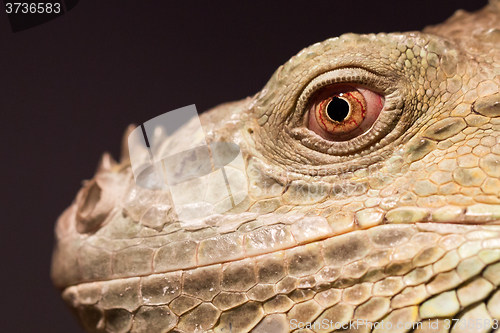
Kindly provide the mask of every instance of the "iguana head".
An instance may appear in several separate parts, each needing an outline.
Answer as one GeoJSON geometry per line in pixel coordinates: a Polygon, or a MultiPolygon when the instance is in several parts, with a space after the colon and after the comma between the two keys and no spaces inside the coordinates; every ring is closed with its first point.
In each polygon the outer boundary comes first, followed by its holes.
{"type": "MultiPolygon", "coordinates": [[[[239,205],[222,211],[221,183],[210,181],[210,175],[185,183],[180,195],[187,202],[200,202],[184,220],[177,217],[170,192],[137,187],[126,154],[118,164],[106,154],[94,178],[86,183],[71,206],[61,215],[56,228],[57,239],[52,268],[53,281],[89,332],[251,332],[286,332],[305,327],[307,332],[328,332],[342,329],[342,323],[359,320],[357,329],[371,331],[370,322],[385,321],[405,332],[415,329],[415,323],[438,319],[439,325],[450,324],[453,318],[493,323],[493,319],[500,319],[500,225],[500,63],[500,5],[496,1],[476,13],[458,12],[445,23],[416,32],[360,35],[347,34],[307,47],[278,68],[264,88],[252,97],[217,107],[199,116],[207,142],[235,142],[241,147],[244,168],[227,168],[228,181],[246,183],[239,205]]],[[[162,149],[173,152],[187,150],[196,143],[192,121],[165,140],[162,149]]]]}

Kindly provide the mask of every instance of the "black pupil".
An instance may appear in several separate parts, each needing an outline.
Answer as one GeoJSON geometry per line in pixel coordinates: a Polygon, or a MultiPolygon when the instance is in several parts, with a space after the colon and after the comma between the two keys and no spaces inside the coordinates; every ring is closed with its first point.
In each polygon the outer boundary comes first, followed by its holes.
{"type": "Polygon", "coordinates": [[[346,118],[349,113],[349,105],[347,101],[341,98],[337,97],[333,97],[327,107],[327,113],[329,117],[333,120],[338,122],[342,122],[346,118]]]}

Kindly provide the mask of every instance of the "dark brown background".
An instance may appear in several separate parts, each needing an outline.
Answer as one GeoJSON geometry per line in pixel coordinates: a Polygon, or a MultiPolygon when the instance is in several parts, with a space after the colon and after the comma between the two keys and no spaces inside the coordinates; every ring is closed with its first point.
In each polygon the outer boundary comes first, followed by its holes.
{"type": "Polygon", "coordinates": [[[109,151],[117,158],[123,131],[130,122],[141,123],[164,112],[195,103],[199,112],[223,102],[243,98],[260,90],[277,67],[306,46],[346,32],[362,33],[419,30],[426,25],[441,22],[459,8],[474,10],[481,8],[487,1],[424,0],[420,1],[274,1],[268,2],[242,1],[226,3],[215,1],[98,1],[82,0],[75,8],[58,19],[32,29],[12,34],[6,15],[0,10],[0,108],[1,112],[0,269],[0,331],[5,332],[82,332],[50,283],[49,270],[53,239],[53,224],[60,213],[70,204],[81,185],[81,180],[91,178],[102,151],[109,151]]]}

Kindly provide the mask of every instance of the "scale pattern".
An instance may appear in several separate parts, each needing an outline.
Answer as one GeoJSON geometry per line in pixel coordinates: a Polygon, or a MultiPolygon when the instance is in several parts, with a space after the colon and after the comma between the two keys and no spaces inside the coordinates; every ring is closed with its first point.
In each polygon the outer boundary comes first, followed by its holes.
{"type": "MultiPolygon", "coordinates": [[[[186,202],[198,202],[192,213],[211,212],[202,218],[177,219],[169,191],[141,189],[134,184],[126,147],[119,163],[105,153],[94,178],[86,182],[74,201],[57,221],[52,276],[64,299],[88,332],[256,332],[491,332],[494,320],[500,320],[500,79],[500,2],[494,1],[477,13],[458,12],[444,23],[418,32],[361,35],[347,34],[305,48],[276,71],[262,91],[243,100],[218,106],[200,116],[207,141],[235,141],[242,149],[246,168],[226,167],[231,183],[248,183],[247,195],[239,205],[222,214],[229,202],[221,197],[222,186],[206,177],[190,181],[179,195],[186,202]],[[378,120],[367,134],[344,142],[326,141],[302,126],[308,100],[318,80],[324,85],[340,82],[356,82],[383,92],[386,104],[378,120]],[[358,320],[392,323],[393,329],[365,325],[343,328],[334,324],[358,320]],[[446,327],[450,319],[459,319],[474,325],[446,327]]],[[[204,135],[192,134],[193,121],[168,138],[160,148],[174,152],[192,148],[204,135]]]]}

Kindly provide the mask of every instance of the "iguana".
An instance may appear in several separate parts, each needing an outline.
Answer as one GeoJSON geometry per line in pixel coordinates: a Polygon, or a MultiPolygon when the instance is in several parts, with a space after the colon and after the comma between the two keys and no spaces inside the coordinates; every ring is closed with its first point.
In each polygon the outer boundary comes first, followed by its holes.
{"type": "MultiPolygon", "coordinates": [[[[186,183],[181,195],[204,203],[193,210],[209,210],[207,217],[178,219],[168,190],[139,188],[134,180],[126,147],[119,163],[105,153],[94,178],[86,182],[71,206],[58,218],[51,276],[65,301],[88,332],[371,332],[500,332],[500,175],[500,1],[492,0],[485,8],[473,13],[458,11],[444,23],[416,32],[360,35],[349,33],[305,48],[278,69],[260,92],[240,101],[220,105],[199,116],[207,142],[234,142],[240,147],[245,168],[226,168],[229,181],[245,180],[246,191],[238,204],[219,214],[216,208],[228,204],[217,199],[223,185],[200,178],[186,183]]],[[[176,152],[193,146],[192,121],[164,140],[163,149],[176,152]]]]}

